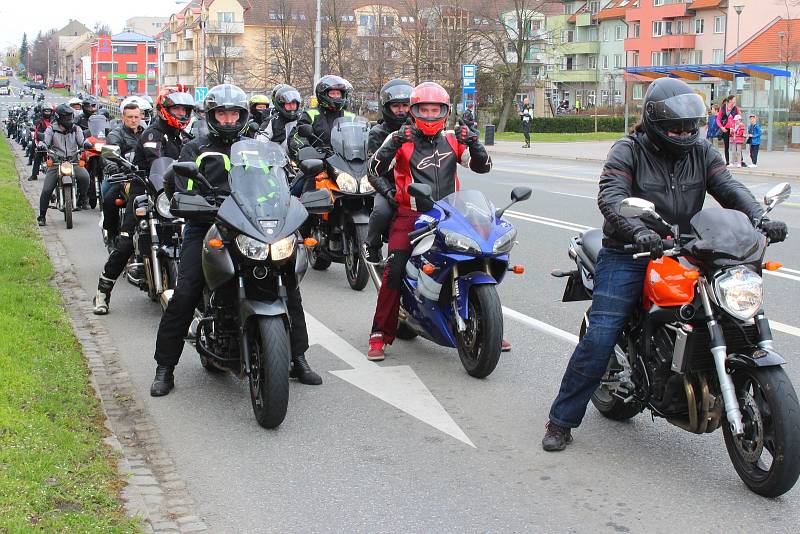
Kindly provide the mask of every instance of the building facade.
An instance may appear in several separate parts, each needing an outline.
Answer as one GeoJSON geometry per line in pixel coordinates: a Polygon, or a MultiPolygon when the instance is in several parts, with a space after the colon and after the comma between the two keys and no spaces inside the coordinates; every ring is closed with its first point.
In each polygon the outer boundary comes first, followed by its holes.
{"type": "Polygon", "coordinates": [[[103,97],[124,97],[130,95],[155,95],[158,76],[158,48],[155,39],[131,32],[125,32],[111,36],[106,35],[98,36],[90,47],[91,77],[92,82],[89,91],[103,97]]]}
{"type": "Polygon", "coordinates": [[[132,17],[126,20],[125,27],[126,31],[130,31],[151,37],[154,37],[163,30],[169,21],[169,17],[160,17],[139,16],[135,17],[132,17]]]}

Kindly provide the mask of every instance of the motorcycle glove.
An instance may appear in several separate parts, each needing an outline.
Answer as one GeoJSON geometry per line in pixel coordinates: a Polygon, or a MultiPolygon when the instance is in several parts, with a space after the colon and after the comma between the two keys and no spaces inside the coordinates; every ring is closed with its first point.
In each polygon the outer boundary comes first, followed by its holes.
{"type": "Polygon", "coordinates": [[[640,228],[634,235],[634,241],[637,247],[643,252],[649,252],[651,259],[657,259],[663,256],[663,244],[661,236],[654,231],[648,228],[640,228]]]}
{"type": "Polygon", "coordinates": [[[391,142],[393,147],[399,149],[404,143],[412,141],[412,126],[410,123],[406,122],[396,131],[392,133],[392,138],[391,142]]]}
{"type": "Polygon", "coordinates": [[[460,120],[455,130],[455,136],[458,143],[470,147],[474,146],[479,140],[479,132],[472,127],[465,124],[462,119],[460,120]]]}
{"type": "Polygon", "coordinates": [[[788,234],[788,229],[786,223],[779,221],[773,221],[765,219],[760,222],[759,228],[766,234],[771,243],[778,243],[784,241],[788,234]]]}

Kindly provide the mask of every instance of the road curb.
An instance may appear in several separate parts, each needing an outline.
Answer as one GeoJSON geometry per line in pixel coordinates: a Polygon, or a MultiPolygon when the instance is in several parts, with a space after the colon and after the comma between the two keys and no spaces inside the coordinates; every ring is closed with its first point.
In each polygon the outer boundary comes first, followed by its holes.
{"type": "MultiPolygon", "coordinates": [[[[594,157],[545,154],[530,152],[516,152],[500,149],[495,145],[485,147],[493,155],[515,156],[525,158],[537,158],[566,161],[576,161],[596,163],[604,163],[606,159],[602,159],[594,157]]],[[[732,168],[730,173],[734,176],[747,176],[784,179],[798,181],[800,181],[800,174],[791,174],[766,171],[755,171],[743,170],[732,168]]],[[[800,162],[800,153],[797,158],[800,162]]]]}
{"type": "MultiPolygon", "coordinates": [[[[46,251],[54,267],[54,274],[51,282],[60,292],[75,335],[80,343],[90,372],[91,384],[101,404],[105,425],[111,434],[104,441],[117,452],[117,469],[127,484],[120,494],[127,514],[142,521],[146,532],[160,533],[175,532],[206,532],[209,528],[196,512],[195,504],[162,443],[158,431],[144,405],[137,397],[128,373],[120,363],[121,359],[110,335],[102,322],[92,312],[89,306],[90,298],[81,286],[64,247],[50,226],[39,227],[46,251]]],[[[15,157],[20,188],[34,209],[38,211],[38,201],[41,181],[27,182],[28,169],[19,146],[7,141],[15,157]]]]}

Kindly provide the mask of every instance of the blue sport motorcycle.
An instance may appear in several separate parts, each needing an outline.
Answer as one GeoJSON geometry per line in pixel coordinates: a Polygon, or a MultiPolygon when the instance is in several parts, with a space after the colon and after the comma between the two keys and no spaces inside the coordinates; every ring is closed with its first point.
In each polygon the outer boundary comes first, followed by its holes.
{"type": "MultiPolygon", "coordinates": [[[[503,316],[500,300],[495,286],[502,281],[507,271],[521,272],[521,268],[510,267],[509,254],[515,243],[517,232],[514,226],[501,216],[513,204],[531,198],[531,188],[517,187],[511,191],[511,204],[497,211],[481,192],[473,190],[455,192],[438,201],[433,202],[431,187],[425,184],[410,184],[408,193],[417,200],[417,206],[433,206],[430,210],[419,216],[409,237],[412,245],[411,257],[406,265],[402,284],[400,320],[397,337],[401,339],[412,339],[419,335],[439,345],[457,348],[462,364],[469,375],[479,378],[487,377],[495,368],[500,357],[503,332],[503,316]]],[[[379,290],[381,282],[379,273],[370,265],[372,280],[379,290]]]]}

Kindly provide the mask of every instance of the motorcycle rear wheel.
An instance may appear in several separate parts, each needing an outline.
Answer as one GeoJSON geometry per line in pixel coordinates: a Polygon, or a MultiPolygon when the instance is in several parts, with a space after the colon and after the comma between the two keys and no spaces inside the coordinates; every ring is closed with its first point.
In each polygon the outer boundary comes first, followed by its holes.
{"type": "Polygon", "coordinates": [[[484,378],[493,372],[499,360],[503,333],[503,318],[501,304],[494,285],[477,285],[471,287],[469,291],[468,318],[467,327],[464,332],[456,332],[457,345],[459,356],[463,366],[469,375],[478,378],[484,378]]]}
{"type": "Polygon", "coordinates": [[[73,225],[73,198],[72,191],[71,187],[64,187],[63,191],[64,203],[64,216],[67,229],[72,229],[73,225]]]}
{"type": "Polygon", "coordinates": [[[346,276],[351,289],[358,291],[363,290],[369,280],[369,275],[366,264],[361,252],[362,244],[366,241],[368,228],[366,224],[360,224],[350,223],[353,225],[346,232],[345,237],[348,241],[348,248],[349,252],[345,258],[345,264],[346,276]]]}
{"type": "Polygon", "coordinates": [[[772,498],[784,494],[794,486],[800,475],[800,408],[796,391],[782,367],[766,367],[750,369],[738,369],[732,374],[742,413],[745,432],[741,438],[734,437],[729,424],[723,424],[724,439],[729,456],[737,473],[748,488],[755,493],[772,498]]]}
{"type": "Polygon", "coordinates": [[[251,366],[249,377],[251,400],[255,417],[260,426],[267,428],[275,428],[283,422],[287,412],[289,389],[289,371],[291,359],[290,339],[282,317],[258,317],[251,320],[247,332],[249,339],[251,366]]]}

